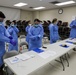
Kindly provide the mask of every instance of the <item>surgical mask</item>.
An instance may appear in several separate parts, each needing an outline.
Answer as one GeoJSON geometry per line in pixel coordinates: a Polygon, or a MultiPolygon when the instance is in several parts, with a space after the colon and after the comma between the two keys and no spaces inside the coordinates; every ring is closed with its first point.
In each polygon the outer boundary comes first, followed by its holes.
{"type": "Polygon", "coordinates": [[[40,25],[36,24],[33,26],[37,27],[40,25]]]}
{"type": "Polygon", "coordinates": [[[0,22],[0,25],[3,25],[3,22],[0,22]]]}
{"type": "Polygon", "coordinates": [[[31,26],[31,24],[28,25],[31,26]]]}
{"type": "Polygon", "coordinates": [[[14,24],[11,24],[11,26],[14,26],[14,24]]]}

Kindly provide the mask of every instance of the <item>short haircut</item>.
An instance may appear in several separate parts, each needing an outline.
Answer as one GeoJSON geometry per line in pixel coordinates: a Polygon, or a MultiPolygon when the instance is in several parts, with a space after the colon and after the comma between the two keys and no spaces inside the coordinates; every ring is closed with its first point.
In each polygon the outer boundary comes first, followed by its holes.
{"type": "Polygon", "coordinates": [[[2,18],[6,18],[3,12],[1,10],[0,12],[0,17],[2,18]]]}
{"type": "Polygon", "coordinates": [[[40,20],[39,19],[35,19],[34,22],[37,22],[35,21],[40,22],[40,20]]]}
{"type": "Polygon", "coordinates": [[[57,20],[57,18],[54,18],[52,21],[52,23],[56,22],[57,20]]]}

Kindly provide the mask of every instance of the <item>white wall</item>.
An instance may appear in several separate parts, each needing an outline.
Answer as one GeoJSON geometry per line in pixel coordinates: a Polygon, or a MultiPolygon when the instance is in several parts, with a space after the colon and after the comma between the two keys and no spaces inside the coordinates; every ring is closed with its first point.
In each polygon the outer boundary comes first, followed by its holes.
{"type": "Polygon", "coordinates": [[[33,13],[33,19],[38,18],[39,20],[40,16],[40,12],[38,11],[34,12],[33,13]]]}
{"type": "Polygon", "coordinates": [[[15,20],[21,20],[19,19],[24,20],[31,20],[32,23],[33,21],[33,12],[29,11],[28,11],[17,9],[5,7],[0,7],[0,11],[2,11],[5,15],[6,16],[5,21],[8,20],[12,20],[10,21],[15,20]]]}
{"type": "Polygon", "coordinates": [[[9,8],[5,7],[0,7],[0,11],[1,11],[5,14],[6,18],[5,20],[19,20],[20,18],[20,10],[18,9],[9,8]]]}
{"type": "Polygon", "coordinates": [[[70,23],[72,19],[72,16],[76,16],[76,6],[71,7],[63,8],[63,14],[58,14],[58,11],[59,9],[48,10],[44,11],[37,11],[33,13],[35,13],[34,17],[35,16],[34,18],[38,18],[37,17],[41,20],[52,20],[53,18],[57,18],[58,20],[62,20],[64,22],[69,22],[70,23]]]}
{"type": "Polygon", "coordinates": [[[51,20],[51,22],[53,18],[57,18],[58,20],[62,20],[64,22],[69,22],[70,23],[72,19],[72,16],[76,16],[76,6],[71,7],[63,8],[63,14],[58,14],[58,9],[49,10],[41,11],[32,11],[34,12],[30,11],[22,10],[10,8],[2,7],[0,7],[0,11],[3,11],[5,13],[6,17],[6,19],[13,20],[20,20],[18,19],[25,20],[31,20],[32,24],[34,22],[32,21],[36,18],[39,18],[41,20],[51,20]]]}
{"type": "Polygon", "coordinates": [[[30,11],[21,10],[20,19],[23,20],[31,20],[32,23],[33,21],[33,13],[34,12],[30,11]]]}

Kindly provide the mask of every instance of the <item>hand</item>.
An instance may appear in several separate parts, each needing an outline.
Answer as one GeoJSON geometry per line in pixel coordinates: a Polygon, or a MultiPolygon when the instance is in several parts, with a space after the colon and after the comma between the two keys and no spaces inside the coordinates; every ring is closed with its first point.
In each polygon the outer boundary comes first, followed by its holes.
{"type": "Polygon", "coordinates": [[[14,47],[16,45],[16,41],[12,40],[10,40],[10,42],[14,47]]]}
{"type": "Polygon", "coordinates": [[[76,28],[75,24],[74,26],[73,24],[72,28],[76,28]]]}
{"type": "Polygon", "coordinates": [[[42,35],[38,35],[39,39],[41,36],[42,35]]]}
{"type": "Polygon", "coordinates": [[[12,36],[7,37],[10,39],[13,39],[12,36]]]}
{"type": "Polygon", "coordinates": [[[38,40],[38,36],[37,35],[33,37],[33,40],[38,40]]]}
{"type": "Polygon", "coordinates": [[[35,39],[38,40],[40,39],[40,36],[38,34],[35,39]]]}

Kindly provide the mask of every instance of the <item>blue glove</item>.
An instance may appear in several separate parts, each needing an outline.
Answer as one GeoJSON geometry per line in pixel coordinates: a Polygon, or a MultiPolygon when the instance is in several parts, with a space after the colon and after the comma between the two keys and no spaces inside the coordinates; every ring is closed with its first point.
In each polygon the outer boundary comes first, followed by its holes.
{"type": "Polygon", "coordinates": [[[41,36],[37,35],[33,38],[36,40],[39,40],[41,36]]]}
{"type": "Polygon", "coordinates": [[[17,43],[13,40],[10,40],[10,42],[14,47],[16,44],[17,43]]]}
{"type": "Polygon", "coordinates": [[[10,39],[13,39],[12,36],[7,37],[10,39]]]}
{"type": "Polygon", "coordinates": [[[40,36],[42,35],[38,35],[38,38],[42,37],[40,36]]]}
{"type": "Polygon", "coordinates": [[[75,24],[74,26],[73,24],[72,28],[76,28],[75,24]]]}
{"type": "Polygon", "coordinates": [[[42,35],[37,35],[36,38],[36,40],[39,40],[41,36],[42,35]]]}

